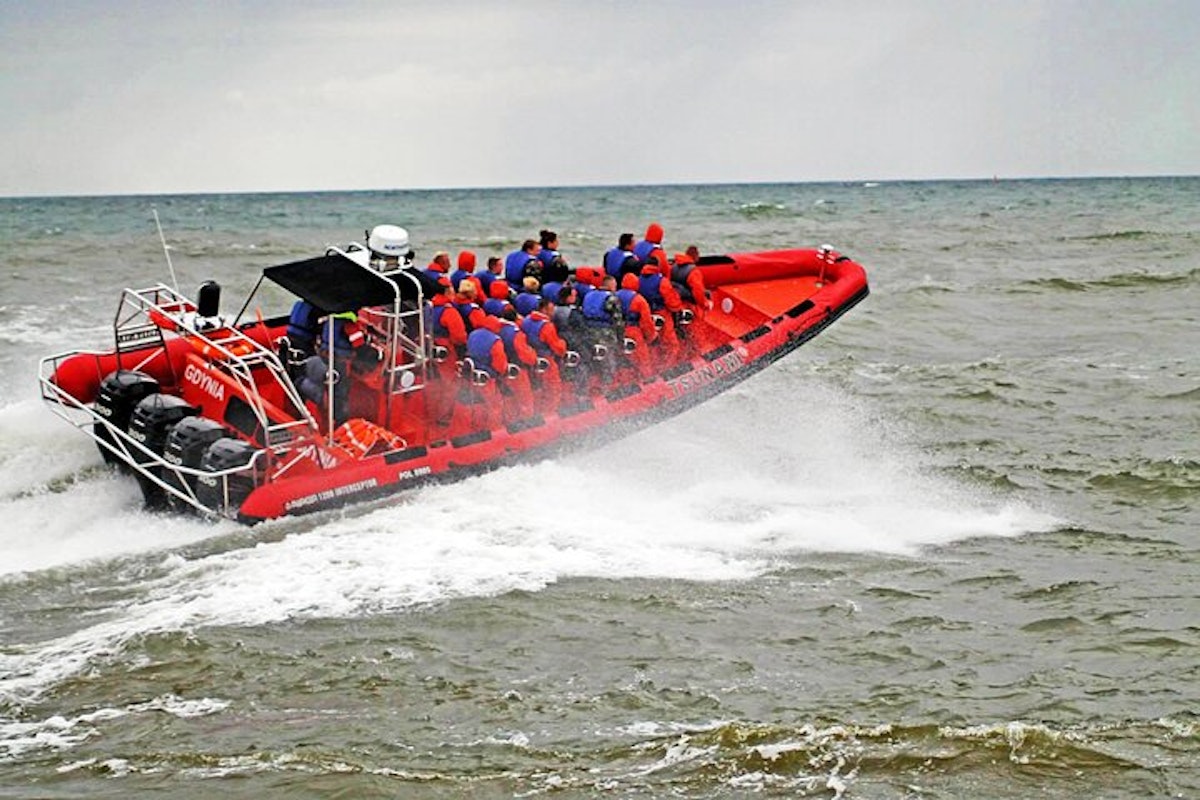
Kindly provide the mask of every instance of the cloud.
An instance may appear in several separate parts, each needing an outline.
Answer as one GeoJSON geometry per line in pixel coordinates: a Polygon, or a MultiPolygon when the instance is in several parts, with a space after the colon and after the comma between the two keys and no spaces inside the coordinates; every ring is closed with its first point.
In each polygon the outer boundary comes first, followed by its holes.
{"type": "Polygon", "coordinates": [[[1200,73],[1199,22],[1189,2],[1118,3],[1026,0],[985,6],[932,0],[895,3],[685,2],[518,3],[251,3],[19,3],[0,0],[0,167],[0,194],[97,193],[891,178],[1200,172],[1200,153],[1193,142],[1200,118],[1193,96],[1200,73]]]}

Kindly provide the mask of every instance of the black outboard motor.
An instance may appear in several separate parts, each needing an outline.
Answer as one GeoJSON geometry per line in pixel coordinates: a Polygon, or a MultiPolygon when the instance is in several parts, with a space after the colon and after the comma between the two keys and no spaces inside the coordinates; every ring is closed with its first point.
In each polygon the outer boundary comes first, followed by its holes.
{"type": "MultiPolygon", "coordinates": [[[[140,443],[155,455],[161,456],[164,452],[170,429],[183,419],[197,414],[198,410],[179,397],[160,393],[148,396],[138,403],[130,419],[129,428],[130,437],[140,443]]],[[[166,491],[139,473],[137,477],[148,508],[157,509],[165,506],[166,491]]],[[[137,449],[133,454],[137,463],[143,465],[152,463],[153,457],[137,449]]],[[[155,474],[161,476],[161,470],[154,469],[155,474]]]]}
{"type": "MultiPolygon", "coordinates": [[[[108,375],[102,380],[94,406],[96,413],[108,420],[112,425],[124,431],[128,428],[133,411],[140,401],[152,394],[157,394],[160,390],[159,381],[147,374],[139,371],[119,370],[108,375]]],[[[115,455],[102,445],[97,444],[105,462],[127,468],[115,455]]],[[[94,433],[98,439],[113,443],[113,438],[103,425],[94,425],[94,433]]]]}
{"type": "MultiPolygon", "coordinates": [[[[219,423],[214,420],[198,416],[184,418],[173,427],[168,436],[162,458],[170,464],[193,469],[199,468],[206,450],[212,443],[229,435],[226,429],[219,423]]],[[[168,469],[162,469],[163,480],[170,485],[182,488],[181,479],[195,493],[198,482],[195,476],[188,474],[181,476],[177,473],[168,469]]],[[[168,503],[173,510],[184,511],[193,507],[174,495],[168,495],[168,503]]]]}
{"type": "Polygon", "coordinates": [[[236,510],[256,486],[254,471],[249,466],[257,449],[255,445],[244,440],[232,438],[222,438],[212,443],[206,450],[199,467],[206,472],[221,472],[238,467],[247,467],[242,471],[231,474],[225,478],[201,475],[196,486],[197,499],[207,508],[224,511],[228,499],[228,508],[236,510]],[[228,498],[225,493],[225,481],[228,481],[228,498]]]}

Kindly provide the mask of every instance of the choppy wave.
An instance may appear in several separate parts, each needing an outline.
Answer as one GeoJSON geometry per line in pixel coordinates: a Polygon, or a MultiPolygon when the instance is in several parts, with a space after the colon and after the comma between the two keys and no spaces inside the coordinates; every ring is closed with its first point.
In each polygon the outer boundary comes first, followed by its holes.
{"type": "Polygon", "coordinates": [[[757,219],[792,216],[796,213],[785,204],[773,202],[751,202],[740,204],[737,208],[739,214],[748,219],[757,219]]]}
{"type": "MultiPolygon", "coordinates": [[[[1108,242],[1130,240],[1134,241],[1158,238],[1172,238],[1182,235],[1177,233],[1172,233],[1141,229],[1130,229],[1081,236],[1069,237],[1071,240],[1082,241],[1108,242]]],[[[1181,234],[1186,237],[1191,234],[1181,234]]]]}
{"type": "MultiPolygon", "coordinates": [[[[978,494],[912,470],[913,454],[900,449],[881,459],[878,437],[863,430],[862,412],[845,398],[815,386],[807,390],[809,406],[822,410],[811,429],[764,431],[752,421],[796,397],[748,389],[735,390],[706,412],[678,419],[626,441],[569,459],[518,466],[450,485],[429,487],[398,503],[339,514],[318,523],[284,520],[259,529],[257,544],[185,558],[166,556],[158,576],[141,588],[142,598],[116,609],[110,619],[36,646],[17,648],[0,657],[0,698],[24,702],[99,658],[109,658],[135,637],[207,626],[263,626],[292,619],[347,618],[395,612],[454,599],[541,590],[565,578],[739,580],[764,574],[806,552],[882,552],[911,557],[927,546],[983,535],[1008,536],[1055,528],[1058,520],[1016,504],[978,494]],[[599,514],[565,516],[563,507],[531,498],[573,497],[580,487],[600,482],[623,501],[599,514]],[[514,488],[538,489],[514,516],[514,488]],[[742,423],[731,424],[723,410],[737,406],[742,423]]],[[[8,570],[38,570],[64,561],[149,551],[228,531],[194,520],[170,518],[153,522],[139,508],[133,483],[107,475],[73,484],[46,505],[20,492],[1,509],[18,524],[7,534],[8,570]]]]}
{"type": "Polygon", "coordinates": [[[1088,478],[1088,484],[1099,490],[1120,492],[1124,496],[1150,498],[1154,497],[1185,498],[1200,490],[1200,462],[1181,457],[1159,460],[1143,460],[1124,470],[1097,473],[1088,478]]]}
{"type": "Polygon", "coordinates": [[[1079,278],[1057,277],[1030,279],[1013,284],[1009,287],[1009,291],[1051,291],[1082,292],[1105,289],[1154,288],[1182,285],[1196,282],[1200,277],[1200,267],[1183,273],[1137,271],[1118,273],[1098,278],[1079,278]]]}
{"type": "MultiPolygon", "coordinates": [[[[393,750],[332,745],[288,747],[282,743],[249,752],[192,752],[149,746],[125,748],[119,756],[82,758],[65,763],[56,770],[65,781],[78,777],[127,778],[170,775],[185,779],[273,776],[273,786],[313,786],[312,781],[337,776],[339,786],[459,794],[488,793],[525,796],[663,794],[698,796],[751,794],[829,797],[981,796],[1020,799],[1035,790],[1039,796],[1070,797],[1093,794],[1101,787],[1148,796],[1188,796],[1198,783],[1166,778],[1164,766],[1184,775],[1187,744],[1196,734],[1194,720],[1163,718],[1107,725],[1065,726],[1019,720],[958,726],[891,723],[867,725],[824,721],[766,725],[728,720],[690,723],[641,722],[597,732],[591,740],[566,746],[540,742],[536,734],[508,730],[481,741],[443,744],[439,755],[409,751],[398,765],[393,750]],[[475,765],[470,769],[439,767],[437,763],[457,754],[475,765]]],[[[24,742],[44,746],[71,746],[102,727],[152,712],[155,701],[168,714],[184,700],[168,696],[140,706],[104,709],[72,719],[58,718],[27,726],[24,742]]],[[[228,713],[222,701],[190,701],[206,714],[228,713]]]]}

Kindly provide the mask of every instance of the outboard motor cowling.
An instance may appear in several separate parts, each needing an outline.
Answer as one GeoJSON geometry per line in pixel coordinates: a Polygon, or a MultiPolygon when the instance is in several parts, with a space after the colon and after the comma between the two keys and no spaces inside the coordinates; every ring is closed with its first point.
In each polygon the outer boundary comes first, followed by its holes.
{"type": "MultiPolygon", "coordinates": [[[[191,469],[199,469],[204,455],[211,443],[230,435],[220,423],[208,418],[197,416],[183,418],[173,427],[168,435],[162,459],[171,464],[191,469]]],[[[188,474],[181,475],[169,469],[163,469],[164,479],[170,485],[182,488],[184,482],[194,493],[198,482],[195,476],[188,474]]],[[[193,507],[174,495],[168,495],[168,503],[175,510],[186,510],[193,507]]]]}
{"type": "MultiPolygon", "coordinates": [[[[130,419],[129,428],[130,437],[144,446],[150,453],[137,450],[133,453],[135,461],[142,465],[151,465],[157,455],[162,457],[171,428],[183,419],[197,414],[198,410],[179,397],[160,393],[148,396],[138,403],[130,419]]],[[[162,488],[143,475],[138,473],[137,477],[148,508],[160,508],[165,505],[166,495],[162,488]]],[[[151,471],[161,479],[163,471],[159,468],[151,467],[151,471]]]]}
{"type": "Polygon", "coordinates": [[[242,467],[246,468],[221,477],[201,475],[196,486],[197,498],[204,507],[220,511],[237,509],[257,485],[251,463],[257,450],[255,445],[244,440],[233,438],[222,438],[212,443],[206,450],[200,464],[200,469],[213,474],[242,467]]]}
{"type": "MultiPolygon", "coordinates": [[[[127,431],[134,409],[144,397],[161,392],[159,382],[148,374],[139,371],[127,370],[119,370],[109,374],[102,380],[94,406],[96,413],[105,418],[109,423],[123,431],[127,431]]],[[[96,438],[114,444],[114,439],[105,426],[97,424],[93,428],[96,438]]],[[[98,444],[102,456],[107,463],[123,466],[123,462],[102,444],[98,444]]]]}

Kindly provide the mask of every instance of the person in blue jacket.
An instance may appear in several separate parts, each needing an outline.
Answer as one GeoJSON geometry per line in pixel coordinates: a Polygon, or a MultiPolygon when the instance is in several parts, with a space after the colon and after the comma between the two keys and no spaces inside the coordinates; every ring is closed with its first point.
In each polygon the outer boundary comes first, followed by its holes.
{"type": "Polygon", "coordinates": [[[548,282],[564,282],[570,274],[570,268],[558,249],[559,245],[558,235],[554,231],[543,229],[540,233],[540,249],[538,253],[538,257],[542,265],[542,273],[541,280],[543,285],[548,282]]]}
{"type": "Polygon", "coordinates": [[[527,238],[520,249],[509,254],[505,260],[505,277],[511,286],[522,286],[525,277],[530,276],[536,278],[541,282],[542,265],[538,255],[540,251],[540,242],[527,238]]]}
{"type": "Polygon", "coordinates": [[[651,254],[656,251],[662,253],[662,264],[668,263],[662,246],[664,231],[662,226],[657,222],[653,222],[648,225],[644,238],[635,245],[633,251],[643,266],[649,263],[651,254]]]}
{"type": "Polygon", "coordinates": [[[606,273],[620,281],[624,274],[630,273],[635,274],[639,273],[642,265],[637,256],[633,253],[634,245],[634,235],[630,233],[622,233],[619,238],[617,246],[607,251],[604,256],[603,265],[606,273]]]}

